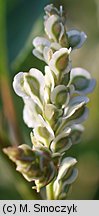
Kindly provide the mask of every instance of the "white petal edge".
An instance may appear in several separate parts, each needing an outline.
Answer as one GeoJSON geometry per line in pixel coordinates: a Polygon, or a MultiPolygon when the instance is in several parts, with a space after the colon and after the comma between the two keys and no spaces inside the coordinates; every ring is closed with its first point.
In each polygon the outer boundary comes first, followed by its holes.
{"type": "Polygon", "coordinates": [[[51,43],[50,42],[50,41],[43,37],[36,37],[35,39],[34,37],[32,44],[33,42],[34,47],[37,47],[42,45],[43,46],[48,46],[49,47],[51,43]]]}
{"type": "Polygon", "coordinates": [[[33,128],[38,126],[40,124],[41,120],[38,113],[37,112],[36,108],[37,108],[35,103],[34,102],[34,101],[29,98],[30,99],[25,99],[24,102],[25,103],[23,111],[23,119],[25,123],[29,128],[33,128]]]}
{"type": "MultiPolygon", "coordinates": [[[[56,77],[58,75],[59,71],[56,67],[56,62],[62,55],[67,54],[69,56],[71,51],[71,47],[70,49],[65,48],[61,48],[61,49],[55,52],[52,56],[52,58],[50,62],[49,61],[49,66],[52,71],[56,74],[56,77]]],[[[68,62],[68,65],[67,65],[65,70],[62,72],[67,73],[70,71],[71,67],[70,62],[68,62]]]]}
{"type": "Polygon", "coordinates": [[[59,169],[59,171],[57,179],[59,180],[63,178],[66,174],[69,168],[73,166],[77,163],[77,160],[76,159],[71,157],[68,157],[64,159],[63,160],[59,169]]]}
{"type": "Polygon", "coordinates": [[[33,49],[32,53],[33,53],[34,56],[43,61],[45,61],[42,53],[40,53],[37,49],[33,49]]]}
{"type": "Polygon", "coordinates": [[[49,66],[45,66],[45,86],[47,86],[52,89],[50,90],[53,91],[54,87],[55,84],[54,79],[52,72],[53,71],[51,71],[49,66]]]}
{"type": "MultiPolygon", "coordinates": [[[[62,139],[60,138],[64,138],[68,137],[69,133],[70,135],[71,129],[72,128],[68,128],[62,132],[57,136],[55,138],[51,144],[50,147],[52,151],[54,151],[54,147],[55,143],[56,143],[60,140],[62,139]]],[[[67,150],[71,147],[72,143],[70,141],[63,149],[67,150]]],[[[63,150],[62,149],[62,151],[63,151],[63,150]]]]}
{"type": "Polygon", "coordinates": [[[73,49],[76,49],[81,48],[81,47],[86,40],[87,39],[87,35],[83,32],[81,32],[77,30],[71,30],[67,32],[68,37],[79,35],[80,36],[80,40],[79,44],[74,47],[73,49]]]}
{"type": "Polygon", "coordinates": [[[87,94],[93,91],[94,88],[96,84],[96,80],[95,79],[91,79],[91,74],[86,70],[82,68],[78,67],[77,68],[73,68],[71,71],[70,77],[70,81],[69,86],[72,81],[74,77],[82,75],[84,78],[85,76],[85,80],[87,78],[90,82],[88,87],[84,90],[79,91],[81,90],[74,90],[75,92],[81,94],[82,95],[87,94]]]}
{"type": "Polygon", "coordinates": [[[28,98],[29,96],[28,95],[22,87],[21,85],[22,79],[24,82],[24,75],[27,73],[20,72],[16,75],[15,75],[13,83],[13,88],[16,94],[21,97],[23,98],[26,97],[28,98]]]}
{"type": "Polygon", "coordinates": [[[52,31],[52,28],[55,22],[58,22],[56,21],[60,18],[56,15],[52,15],[46,20],[45,25],[45,31],[49,38],[55,40],[53,41],[57,41],[55,36],[54,35],[52,31]]]}

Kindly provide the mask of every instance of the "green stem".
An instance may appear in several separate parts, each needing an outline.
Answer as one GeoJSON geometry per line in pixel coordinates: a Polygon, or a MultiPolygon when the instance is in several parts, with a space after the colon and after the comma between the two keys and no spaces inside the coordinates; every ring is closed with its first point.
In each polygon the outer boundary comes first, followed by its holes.
{"type": "Polygon", "coordinates": [[[54,200],[54,196],[53,187],[53,180],[51,183],[46,186],[46,190],[47,200],[54,200]]]}

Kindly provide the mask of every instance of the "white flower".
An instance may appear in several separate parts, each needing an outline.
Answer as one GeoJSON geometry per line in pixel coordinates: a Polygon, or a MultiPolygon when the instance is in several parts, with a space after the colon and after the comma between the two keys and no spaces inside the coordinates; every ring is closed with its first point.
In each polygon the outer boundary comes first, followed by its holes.
{"type": "Polygon", "coordinates": [[[33,48],[33,54],[38,58],[41,60],[46,61],[47,63],[48,60],[46,56],[45,55],[45,48],[49,49],[50,45],[51,45],[50,41],[45,38],[41,37],[37,37],[33,40],[33,44],[35,48],[34,50],[33,48]]]}
{"type": "Polygon", "coordinates": [[[15,91],[17,95],[21,96],[23,98],[31,98],[34,102],[38,104],[41,109],[42,109],[43,98],[44,94],[44,77],[42,73],[38,70],[34,68],[32,68],[28,73],[24,73],[22,72],[16,75],[14,79],[13,86],[15,91]]]}
{"type": "Polygon", "coordinates": [[[55,74],[57,76],[61,73],[63,73],[64,74],[69,72],[71,68],[71,66],[70,62],[69,57],[71,50],[70,48],[69,50],[66,48],[61,48],[61,49],[57,51],[52,55],[52,59],[50,60],[49,65],[50,68],[55,74]]]}
{"type": "Polygon", "coordinates": [[[62,195],[63,197],[65,192],[65,198],[66,196],[65,190],[66,186],[67,186],[73,183],[77,177],[78,173],[77,169],[72,167],[77,163],[77,160],[71,157],[66,157],[68,158],[63,159],[60,166],[58,173],[58,175],[54,183],[54,188],[53,186],[55,197],[56,199],[60,199],[60,196],[62,199],[62,195]],[[69,171],[71,168],[71,172],[69,172],[69,171]],[[69,173],[68,175],[68,171],[69,173]]]}
{"type": "Polygon", "coordinates": [[[21,72],[20,72],[16,75],[15,75],[13,83],[13,87],[16,94],[21,97],[24,98],[24,97],[27,98],[29,97],[29,95],[27,91],[24,87],[24,77],[25,73],[21,72]]]}
{"type": "Polygon", "coordinates": [[[91,77],[90,73],[86,70],[82,68],[77,67],[79,68],[74,68],[71,70],[70,77],[70,81],[69,86],[70,84],[74,85],[75,90],[73,90],[77,93],[84,95],[89,93],[93,91],[94,88],[96,83],[95,79],[91,79],[91,77]]]}
{"type": "Polygon", "coordinates": [[[84,32],[80,32],[76,30],[71,30],[67,32],[66,31],[68,38],[69,42],[69,46],[73,49],[77,49],[81,47],[87,38],[86,34],[84,32]]]}
{"type": "Polygon", "coordinates": [[[65,127],[70,126],[73,124],[79,124],[84,121],[85,121],[88,116],[88,108],[84,106],[88,103],[89,99],[87,97],[81,96],[77,96],[73,98],[72,98],[65,109],[64,110],[64,114],[62,118],[61,116],[61,123],[56,132],[56,134],[59,134],[65,127]]]}
{"type": "Polygon", "coordinates": [[[71,146],[72,144],[70,136],[71,130],[70,128],[65,128],[67,129],[62,132],[57,136],[55,138],[52,143],[51,142],[50,149],[54,152],[58,152],[63,153],[68,150],[71,146]]]}
{"type": "Polygon", "coordinates": [[[59,16],[55,14],[56,15],[51,15],[45,22],[45,31],[49,38],[49,39],[53,39],[52,40],[57,42],[57,36],[59,36],[61,29],[61,27],[59,21],[59,16]],[[57,22],[57,27],[55,27],[55,25],[57,22]]]}

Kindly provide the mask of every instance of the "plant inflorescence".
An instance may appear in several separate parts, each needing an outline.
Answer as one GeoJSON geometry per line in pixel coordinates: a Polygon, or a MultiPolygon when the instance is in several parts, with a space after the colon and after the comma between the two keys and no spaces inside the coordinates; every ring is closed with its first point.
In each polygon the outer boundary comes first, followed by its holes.
{"type": "Polygon", "coordinates": [[[14,78],[13,87],[17,95],[21,97],[24,101],[23,118],[28,127],[32,128],[31,139],[33,145],[30,149],[29,145],[24,144],[18,147],[9,147],[3,151],[8,155],[10,159],[16,163],[17,169],[28,181],[34,181],[35,184],[34,188],[39,192],[41,188],[50,184],[52,185],[49,190],[53,190],[53,199],[65,199],[70,186],[75,180],[78,174],[77,167],[75,169],[76,159],[71,157],[67,157],[66,153],[71,146],[79,142],[82,133],[85,128],[80,124],[88,117],[88,109],[86,106],[89,100],[86,94],[93,91],[95,84],[95,80],[91,78],[90,73],[84,69],[80,68],[72,68],[71,53],[73,50],[81,47],[87,38],[85,33],[74,30],[67,31],[65,22],[66,22],[65,15],[61,5],[59,10],[51,4],[45,7],[44,26],[47,37],[36,37],[33,41],[34,48],[33,53],[35,56],[46,63],[44,70],[45,74],[43,76],[42,72],[37,69],[33,68],[28,72],[19,72],[14,78]]]}

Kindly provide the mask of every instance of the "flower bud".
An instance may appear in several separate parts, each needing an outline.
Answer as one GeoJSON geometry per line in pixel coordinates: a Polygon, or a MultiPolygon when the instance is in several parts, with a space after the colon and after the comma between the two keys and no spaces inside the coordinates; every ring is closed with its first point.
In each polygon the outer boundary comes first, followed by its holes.
{"type": "Polygon", "coordinates": [[[55,5],[52,4],[50,4],[45,7],[44,8],[45,12],[47,16],[51,16],[51,15],[55,14],[59,15],[59,12],[57,8],[53,6],[55,5]]]}
{"type": "Polygon", "coordinates": [[[57,8],[55,8],[52,4],[45,7],[46,16],[44,17],[45,19],[44,26],[45,24],[45,31],[49,38],[50,39],[55,42],[57,42],[63,47],[68,47],[68,40],[65,28],[65,14],[64,16],[62,6],[60,6],[60,10],[58,12],[57,8]]]}
{"type": "Polygon", "coordinates": [[[11,147],[4,149],[4,151],[13,162],[15,162],[15,163],[17,167],[17,171],[18,171],[29,181],[35,181],[37,191],[39,192],[40,188],[50,183],[56,174],[56,169],[53,162],[50,152],[46,149],[42,148],[41,150],[32,150],[29,146],[24,144],[18,147],[11,147]]]}

